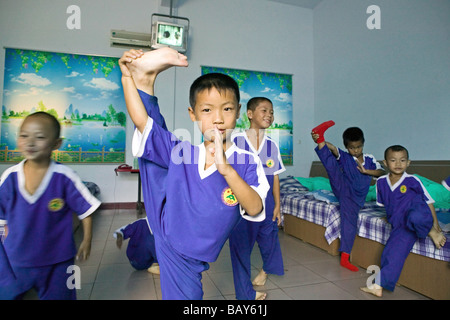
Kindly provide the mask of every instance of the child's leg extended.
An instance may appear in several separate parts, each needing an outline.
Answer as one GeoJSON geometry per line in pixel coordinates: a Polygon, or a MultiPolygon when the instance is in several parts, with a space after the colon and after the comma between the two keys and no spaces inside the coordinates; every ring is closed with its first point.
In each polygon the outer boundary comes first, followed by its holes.
{"type": "Polygon", "coordinates": [[[166,125],[165,120],[160,111],[158,100],[155,96],[147,94],[147,93],[141,90],[137,90],[140,96],[148,115],[160,126],[164,129],[167,130],[167,126],[166,125]]]}
{"type": "Polygon", "coordinates": [[[326,144],[322,149],[316,148],[315,150],[320,160],[324,166],[328,175],[331,187],[333,192],[337,198],[339,198],[344,184],[344,176],[340,166],[336,158],[329,149],[326,144]]]}
{"type": "MultiPolygon", "coordinates": [[[[138,159],[144,199],[145,203],[145,210],[150,225],[153,231],[159,235],[161,226],[160,218],[165,198],[165,181],[167,174],[167,169],[153,163],[143,158],[138,159]]],[[[153,119],[156,124],[167,130],[165,120],[160,111],[157,98],[143,91],[138,90],[139,95],[146,110],[148,115],[153,119]]]]}

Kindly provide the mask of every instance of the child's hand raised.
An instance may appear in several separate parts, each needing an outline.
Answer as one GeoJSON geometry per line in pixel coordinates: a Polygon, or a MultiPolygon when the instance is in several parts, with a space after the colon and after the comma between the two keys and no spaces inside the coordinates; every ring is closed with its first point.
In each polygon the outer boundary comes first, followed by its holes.
{"type": "Polygon", "coordinates": [[[225,153],[223,146],[223,139],[222,135],[218,129],[216,125],[214,127],[214,147],[211,147],[210,150],[211,154],[214,155],[214,162],[218,171],[223,175],[227,174],[227,170],[231,167],[230,166],[227,161],[225,153]]]}
{"type": "Polygon", "coordinates": [[[356,160],[357,164],[357,169],[363,174],[368,174],[367,170],[366,169],[363,165],[359,160],[356,160]]]}
{"type": "Polygon", "coordinates": [[[122,76],[126,77],[130,77],[132,76],[129,69],[128,68],[127,64],[132,62],[132,61],[141,57],[145,54],[142,50],[137,50],[131,49],[133,50],[126,51],[119,60],[119,66],[122,73],[122,76]]]}
{"type": "Polygon", "coordinates": [[[317,141],[319,137],[319,134],[317,134],[313,132],[311,132],[311,135],[314,142],[318,142],[317,141]]]}

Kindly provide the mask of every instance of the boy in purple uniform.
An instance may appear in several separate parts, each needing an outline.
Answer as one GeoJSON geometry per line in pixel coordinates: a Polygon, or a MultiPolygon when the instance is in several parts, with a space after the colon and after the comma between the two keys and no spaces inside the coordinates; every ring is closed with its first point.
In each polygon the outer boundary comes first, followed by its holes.
{"type": "Polygon", "coordinates": [[[0,189],[0,223],[7,223],[8,233],[3,245],[16,279],[6,286],[0,287],[0,299],[20,299],[25,292],[34,287],[37,291],[40,299],[76,299],[76,290],[67,286],[67,268],[74,263],[74,256],[80,259],[87,259],[90,253],[92,233],[92,224],[90,215],[99,207],[100,203],[88,190],[73,170],[51,160],[52,151],[57,149],[61,144],[59,120],[44,112],[38,112],[28,116],[21,125],[17,144],[25,160],[5,171],[2,175],[0,189]],[[84,236],[77,254],[72,231],[72,216],[75,211],[83,225],[84,236]]]}
{"type": "Polygon", "coordinates": [[[312,138],[318,145],[315,150],[327,172],[333,192],[339,200],[340,208],[340,243],[341,259],[340,264],[344,267],[352,271],[359,271],[357,267],[350,263],[349,259],[356,234],[358,215],[360,210],[363,206],[373,177],[381,176],[384,172],[379,164],[372,155],[363,153],[363,148],[365,140],[362,130],[356,127],[352,127],[345,130],[343,134],[343,139],[344,145],[348,152],[342,151],[324,139],[324,133],[327,129],[335,124],[333,121],[326,121],[312,130],[312,138]]]}
{"type": "Polygon", "coordinates": [[[137,270],[142,270],[147,269],[148,272],[159,274],[159,266],[157,262],[154,237],[149,226],[146,218],[141,218],[116,230],[113,235],[116,239],[116,244],[119,249],[121,248],[123,240],[129,239],[126,251],[126,254],[132,266],[137,270]]]}
{"type": "Polygon", "coordinates": [[[230,138],[239,114],[239,89],[235,81],[229,77],[221,74],[210,74],[200,77],[191,84],[189,113],[192,121],[197,121],[205,142],[196,147],[186,141],[180,142],[174,135],[158,126],[147,113],[136,88],[134,79],[143,75],[152,86],[158,74],[171,66],[188,66],[186,57],[170,48],[162,48],[146,53],[138,59],[126,52],[119,61],[123,74],[122,80],[128,112],[136,127],[133,143],[133,153],[167,169],[167,174],[165,187],[166,197],[161,213],[154,212],[152,229],[155,237],[156,252],[160,268],[161,291],[164,299],[201,299],[203,295],[201,280],[201,273],[209,268],[208,262],[215,261],[230,233],[242,216],[248,219],[254,216],[258,219],[264,219],[264,200],[269,187],[260,162],[251,154],[238,148],[232,143],[230,138]],[[131,73],[131,78],[125,75],[131,73]]]}
{"type": "Polygon", "coordinates": [[[397,145],[386,148],[384,164],[389,170],[389,174],[379,178],[376,185],[377,197],[377,204],[386,207],[387,219],[393,228],[382,254],[380,271],[376,276],[374,285],[360,289],[381,298],[383,288],[393,292],[405,261],[415,242],[420,238],[430,237],[438,249],[445,245],[446,239],[440,230],[433,204],[433,200],[419,179],[412,175],[407,174],[406,170],[410,163],[408,152],[404,147],[397,145]]]}
{"type": "Polygon", "coordinates": [[[247,115],[250,122],[250,129],[234,135],[233,140],[239,148],[252,152],[260,158],[270,187],[265,204],[266,217],[264,221],[258,222],[252,222],[242,219],[230,236],[230,251],[233,269],[233,274],[236,296],[237,300],[261,300],[265,298],[266,294],[262,292],[257,292],[253,289],[253,285],[264,285],[268,274],[284,275],[284,271],[282,255],[278,237],[278,226],[281,222],[280,211],[280,201],[279,174],[285,170],[277,144],[265,134],[265,129],[269,128],[274,119],[272,101],[264,97],[256,97],[249,100],[247,104],[247,115]],[[256,240],[258,242],[263,262],[263,267],[252,283],[251,278],[251,267],[250,256],[256,240]]]}

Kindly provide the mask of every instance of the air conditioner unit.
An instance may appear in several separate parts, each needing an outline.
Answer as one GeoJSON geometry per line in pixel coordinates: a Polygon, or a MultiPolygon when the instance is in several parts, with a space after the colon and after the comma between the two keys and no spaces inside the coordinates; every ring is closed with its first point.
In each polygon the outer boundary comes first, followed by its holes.
{"type": "Polygon", "coordinates": [[[151,34],[132,32],[121,30],[111,30],[110,44],[111,46],[130,47],[135,47],[144,48],[146,47],[151,48],[151,34]]]}

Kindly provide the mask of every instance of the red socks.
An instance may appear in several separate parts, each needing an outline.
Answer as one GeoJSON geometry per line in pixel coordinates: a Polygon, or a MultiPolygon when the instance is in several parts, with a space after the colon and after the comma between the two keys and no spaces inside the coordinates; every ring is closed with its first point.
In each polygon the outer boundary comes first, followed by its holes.
{"type": "Polygon", "coordinates": [[[349,254],[342,252],[341,255],[341,260],[340,262],[341,266],[342,266],[350,270],[355,272],[359,270],[356,266],[352,265],[349,260],[349,254]]]}
{"type": "Polygon", "coordinates": [[[324,134],[326,130],[336,124],[335,123],[335,122],[331,120],[326,122],[325,122],[312,129],[312,132],[319,135],[319,137],[316,142],[316,143],[320,143],[325,141],[324,136],[324,134]]]}

